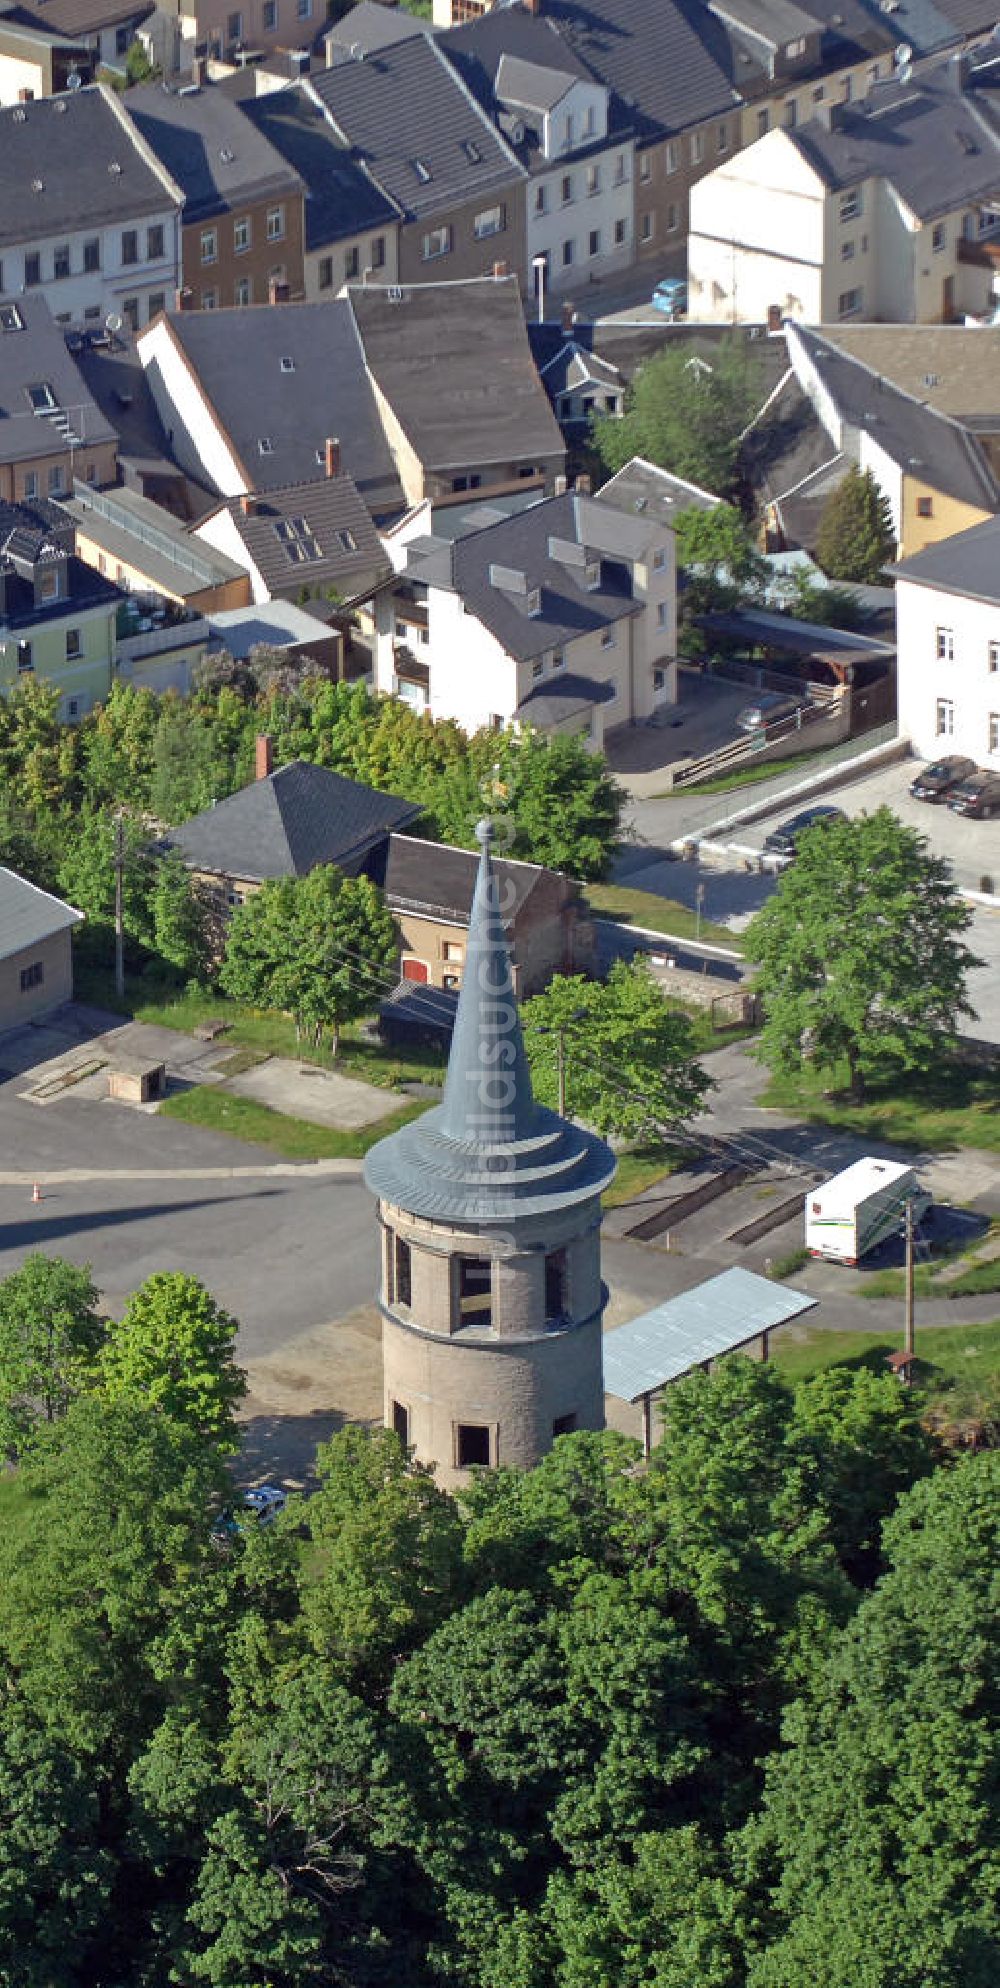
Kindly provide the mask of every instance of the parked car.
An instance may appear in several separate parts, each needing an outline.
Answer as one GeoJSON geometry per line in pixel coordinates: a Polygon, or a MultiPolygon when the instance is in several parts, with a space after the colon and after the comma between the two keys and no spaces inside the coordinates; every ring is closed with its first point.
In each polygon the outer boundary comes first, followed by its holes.
{"type": "Polygon", "coordinates": [[[837,807],[819,805],[800,812],[766,836],[763,846],[764,854],[791,859],[795,855],[798,841],[803,833],[818,825],[847,819],[844,812],[837,807]]]}
{"type": "Polygon", "coordinates": [[[665,278],[656,285],[650,300],[653,307],[676,320],[686,315],[688,304],[688,288],[686,280],[679,278],[665,278]]]}
{"type": "Polygon", "coordinates": [[[975,775],[978,770],[974,761],[959,755],[951,755],[924,767],[911,784],[909,790],[911,797],[931,802],[938,802],[947,798],[951,790],[961,782],[975,775]]]}
{"type": "Polygon", "coordinates": [[[977,819],[988,819],[995,815],[1000,815],[1000,773],[978,772],[960,782],[948,795],[948,805],[951,810],[977,819]]]}
{"type": "Polygon", "coordinates": [[[265,1485],[246,1490],[243,1496],[243,1505],[246,1510],[257,1517],[262,1524],[271,1522],[287,1505],[287,1495],[285,1491],[277,1487],[265,1485]]]}
{"type": "Polygon", "coordinates": [[[762,692],[736,714],[735,725],[737,730],[748,735],[762,733],[767,735],[776,727],[789,727],[798,721],[798,717],[804,706],[804,700],[792,695],[775,692],[762,692]]]}

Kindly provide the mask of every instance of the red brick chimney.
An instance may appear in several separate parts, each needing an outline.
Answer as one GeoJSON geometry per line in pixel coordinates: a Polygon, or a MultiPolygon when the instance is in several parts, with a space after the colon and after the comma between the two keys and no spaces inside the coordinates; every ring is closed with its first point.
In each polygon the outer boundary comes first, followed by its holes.
{"type": "Polygon", "coordinates": [[[341,446],[339,438],[327,437],[325,444],[325,473],[328,478],[333,478],[339,475],[341,470],[341,446]]]}
{"type": "Polygon", "coordinates": [[[502,279],[507,277],[509,273],[507,261],[503,260],[498,260],[493,263],[492,272],[494,279],[502,279]]]}
{"type": "Polygon", "coordinates": [[[273,740],[271,736],[266,734],[258,734],[256,740],[256,751],[255,774],[256,780],[267,779],[273,773],[273,740]]]}
{"type": "Polygon", "coordinates": [[[256,515],[258,504],[257,494],[247,492],[240,495],[240,508],[243,516],[250,517],[256,515]]]}

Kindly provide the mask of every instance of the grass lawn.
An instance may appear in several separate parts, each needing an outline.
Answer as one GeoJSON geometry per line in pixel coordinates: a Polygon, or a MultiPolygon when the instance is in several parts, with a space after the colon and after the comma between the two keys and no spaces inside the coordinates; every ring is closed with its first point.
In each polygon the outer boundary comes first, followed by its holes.
{"type": "Polygon", "coordinates": [[[964,1146],[1000,1152],[1000,1067],[981,1071],[956,1062],[926,1076],[913,1073],[899,1077],[895,1088],[876,1091],[861,1106],[850,1103],[846,1096],[847,1070],[817,1074],[813,1069],[771,1079],[759,1102],[790,1111],[810,1121],[846,1128],[865,1135],[933,1151],[951,1151],[964,1146]]]}
{"type": "MultiPolygon", "coordinates": [[[[679,939],[695,939],[697,922],[695,913],[672,900],[643,891],[612,884],[594,884],[585,886],[585,895],[595,913],[679,939]]],[[[742,950],[741,936],[702,917],[699,936],[705,943],[723,946],[736,953],[742,950]]]]}
{"type": "MultiPolygon", "coordinates": [[[[1000,1381],[1000,1320],[985,1325],[921,1329],[918,1320],[915,1341],[921,1386],[933,1395],[947,1388],[995,1391],[1000,1381]]],[[[773,1362],[792,1381],[804,1379],[834,1365],[865,1366],[883,1372],[885,1354],[902,1349],[902,1317],[898,1335],[883,1332],[841,1332],[807,1329],[804,1338],[789,1338],[779,1332],[771,1340],[773,1362]]]]}
{"type": "MultiPolygon", "coordinates": [[[[342,1033],[339,1055],[334,1060],[327,1042],[317,1049],[297,1043],[294,1024],[282,1014],[251,1009],[217,994],[134,977],[127,979],[125,1004],[116,1001],[112,974],[83,965],[75,972],[77,999],[127,1014],[137,1020],[189,1033],[209,1019],[221,1019],[228,1025],[220,1043],[237,1051],[255,1052],[258,1061],[269,1055],[299,1058],[358,1077],[383,1088],[394,1088],[404,1081],[442,1082],[445,1062],[437,1051],[417,1045],[402,1052],[362,1040],[357,1024],[349,1024],[342,1033]]],[[[252,1067],[254,1057],[231,1069],[252,1067]]]]}
{"type": "Polygon", "coordinates": [[[657,799],[672,799],[683,793],[695,792],[699,795],[724,794],[760,784],[769,778],[795,770],[803,770],[826,758],[825,750],[763,762],[749,760],[730,773],[707,780],[686,782],[681,789],[672,789],[653,797],[657,799]]]}
{"type": "Polygon", "coordinates": [[[603,1197],[604,1207],[615,1207],[631,1201],[661,1178],[675,1172],[683,1166],[686,1156],[682,1149],[657,1141],[617,1154],[618,1170],[614,1181],[603,1197]]]}
{"type": "Polygon", "coordinates": [[[369,1126],[346,1131],[326,1127],[277,1112],[253,1100],[228,1094],[215,1085],[197,1086],[166,1099],[159,1109],[164,1115],[250,1143],[265,1145],[286,1158],[306,1161],[324,1158],[360,1158],[388,1132],[396,1131],[427,1108],[421,1101],[404,1105],[400,1111],[369,1126]]]}

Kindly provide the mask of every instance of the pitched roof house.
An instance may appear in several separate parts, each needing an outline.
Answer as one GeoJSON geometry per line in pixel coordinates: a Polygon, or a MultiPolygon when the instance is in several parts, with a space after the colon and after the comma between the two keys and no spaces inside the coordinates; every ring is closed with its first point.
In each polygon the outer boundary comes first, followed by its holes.
{"type": "Polygon", "coordinates": [[[378,535],[350,475],[338,472],[323,480],[225,500],[198,523],[194,536],[240,563],[250,576],[253,601],[262,602],[277,598],[345,601],[371,591],[391,570],[378,535]]]}
{"type": "Polygon", "coordinates": [[[91,395],[42,294],[27,293],[0,303],[0,501],[31,500],[70,491],[75,474],[91,484],[106,484],[116,480],[117,433],[91,395]]]}

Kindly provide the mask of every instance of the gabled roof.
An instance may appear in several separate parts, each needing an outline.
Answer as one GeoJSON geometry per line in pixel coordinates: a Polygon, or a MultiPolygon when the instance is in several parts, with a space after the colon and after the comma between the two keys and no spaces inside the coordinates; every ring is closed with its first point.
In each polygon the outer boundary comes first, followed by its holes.
{"type": "Polygon", "coordinates": [[[594,1199],[614,1176],[615,1160],[605,1142],[535,1103],[523,1040],[510,955],[501,912],[500,884],[491,859],[492,825],[484,822],[477,829],[482,851],[469,923],[465,962],[442,1104],[372,1148],[364,1163],[365,1181],[380,1199],[431,1220],[489,1225],[569,1208],[594,1199]]]}
{"type": "Polygon", "coordinates": [[[127,90],[122,101],[146,141],[181,188],[185,197],[184,220],[191,224],[272,195],[299,195],[303,190],[301,180],[254,122],[224,93],[210,85],[181,91],[154,82],[127,90]]]}
{"type": "Polygon", "coordinates": [[[774,506],[784,536],[790,544],[814,548],[825,503],[850,468],[850,458],[835,447],[791,367],[776,391],[771,394],[745,435],[740,450],[740,468],[761,504],[774,506]]]}
{"type": "Polygon", "coordinates": [[[245,515],[240,498],[228,499],[220,508],[227,512],[248,554],[271,592],[307,583],[311,588],[333,584],[346,599],[374,569],[390,571],[377,531],[350,475],[341,475],[270,491],[254,499],[253,513],[245,515]]]}
{"type": "Polygon", "coordinates": [[[601,487],[596,501],[633,515],[655,520],[671,527],[678,513],[691,509],[713,509],[722,501],[718,497],[640,457],[634,457],[601,487]]]}
{"type": "Polygon", "coordinates": [[[326,27],[325,38],[328,49],[340,52],[330,54],[333,63],[378,51],[427,32],[429,24],[426,20],[414,16],[400,6],[381,6],[374,0],[360,0],[358,4],[326,27]]]}
{"type": "Polygon", "coordinates": [[[23,878],[8,868],[0,866],[0,958],[8,959],[30,946],[38,945],[59,932],[83,922],[83,913],[23,878]]]}
{"type": "Polygon", "coordinates": [[[834,106],[832,130],[817,118],[785,134],[831,192],[856,186],[873,177],[887,180],[917,219],[925,221],[1000,192],[1000,146],[990,120],[989,91],[976,86],[977,72],[972,70],[968,89],[961,87],[959,63],[952,59],[905,83],[881,82],[858,104],[834,106]]]}
{"type": "MultiPolygon", "coordinates": [[[[490,118],[499,121],[517,156],[533,171],[553,170],[557,162],[546,160],[540,150],[538,129],[544,112],[556,104],[576,80],[594,83],[597,79],[552,19],[527,13],[523,7],[497,6],[438,37],[437,45],[490,118]],[[525,112],[526,137],[516,144],[512,136],[513,107],[525,112]],[[532,112],[538,112],[537,126],[532,123],[532,112]]],[[[631,120],[625,106],[612,98],[609,103],[609,137],[585,141],[560,157],[578,156],[620,141],[631,131],[631,120]]]]}
{"type": "Polygon", "coordinates": [[[734,53],[724,26],[694,0],[665,0],[654,8],[645,0],[546,0],[545,12],[563,34],[573,51],[619,98],[641,139],[656,139],[733,109],[736,102],[734,53]]]}
{"type": "Polygon", "coordinates": [[[565,445],[532,361],[518,283],[514,276],[404,287],[350,286],[348,296],[368,368],[425,468],[444,470],[522,459],[564,457],[565,445]]]}
{"type": "Polygon", "coordinates": [[[172,830],[160,846],[180,853],[190,868],[255,882],[290,876],[302,877],[319,864],[335,863],[349,874],[357,874],[369,852],[393,829],[409,824],[421,813],[419,806],[392,795],[381,793],[320,766],[296,760],[172,830]]]}
{"type": "Polygon", "coordinates": [[[551,111],[565,96],[577,79],[568,66],[554,67],[504,52],[500,58],[496,75],[496,95],[503,103],[544,115],[551,111]]]}
{"type": "Polygon", "coordinates": [[[163,168],[146,156],[144,146],[110,91],[95,85],[0,109],[0,245],[39,242],[55,234],[66,236],[78,228],[121,225],[181,204],[181,194],[163,168]]]}
{"type": "Polygon", "coordinates": [[[428,35],[420,35],[358,62],[342,64],[311,76],[304,88],[318,97],[372,176],[409,219],[424,219],[524,179],[524,169],[480,109],[428,35]]]}
{"type": "Polygon", "coordinates": [[[305,248],[310,254],[337,240],[396,224],[400,213],[395,203],[375,184],[365,166],[331,124],[321,107],[297,84],[241,103],[241,111],[295,170],[305,185],[305,248]]]}
{"type": "Polygon", "coordinates": [[[11,9],[11,20],[39,26],[72,40],[93,34],[106,27],[145,20],[154,10],[154,0],[35,0],[24,0],[24,4],[11,9]]]}
{"type": "Polygon", "coordinates": [[[10,328],[0,323],[0,462],[13,463],[47,455],[64,455],[79,443],[91,446],[114,441],[116,432],[93,399],[78,368],[68,353],[62,328],[55,323],[45,297],[27,292],[4,303],[4,315],[10,328]],[[58,414],[36,415],[28,396],[29,386],[49,385],[58,414]]]}
{"type": "Polygon", "coordinates": [[[1000,517],[990,519],[928,548],[890,569],[898,580],[920,584],[936,590],[1000,605],[1000,517]]]}
{"type": "MultiPolygon", "coordinates": [[[[332,436],[341,441],[343,466],[353,477],[370,510],[387,513],[403,508],[403,495],[367,375],[351,309],[344,299],[320,304],[295,303],[269,308],[171,313],[166,317],[172,336],[199,382],[213,415],[231,440],[252,488],[266,491],[315,480],[324,474],[324,442],[332,436]]],[[[138,341],[140,355],[145,354],[146,333],[138,341]]]]}
{"type": "Polygon", "coordinates": [[[72,522],[60,506],[40,500],[16,503],[0,501],[0,570],[3,574],[3,603],[0,607],[0,628],[25,630],[54,621],[65,620],[85,610],[104,607],[110,612],[124,597],[119,588],[73,554],[74,535],[72,522]],[[51,601],[36,604],[33,568],[39,563],[64,559],[65,591],[51,601]]]}
{"type": "Polygon", "coordinates": [[[816,327],[827,343],[861,362],[913,398],[976,429],[1000,428],[1000,325],[884,324],[847,323],[816,327]]]}
{"type": "MultiPolygon", "coordinates": [[[[389,837],[383,866],[373,873],[392,906],[464,924],[470,917],[479,863],[476,852],[425,841],[415,836],[393,833],[389,837]]],[[[528,909],[535,920],[555,915],[575,888],[558,873],[533,864],[497,858],[495,865],[505,928],[509,935],[528,909]]]]}
{"type": "Polygon", "coordinates": [[[526,661],[637,614],[641,610],[633,594],[627,559],[641,557],[650,540],[650,529],[591,499],[571,493],[545,500],[518,514],[447,544],[431,540],[424,552],[417,542],[406,570],[407,577],[458,592],[467,611],[484,623],[509,656],[526,661]],[[585,551],[600,564],[597,587],[588,588],[582,555],[585,551]],[[572,562],[559,556],[562,547],[575,548],[582,557],[572,562]],[[539,595],[539,612],[531,613],[533,592],[539,595]]]}
{"type": "Polygon", "coordinates": [[[788,350],[794,364],[799,349],[813,366],[846,428],[865,432],[906,473],[959,501],[987,510],[1000,509],[1000,487],[980,445],[962,424],[915,400],[885,380],[870,367],[826,340],[820,333],[795,324],[787,327],[788,350]]]}

